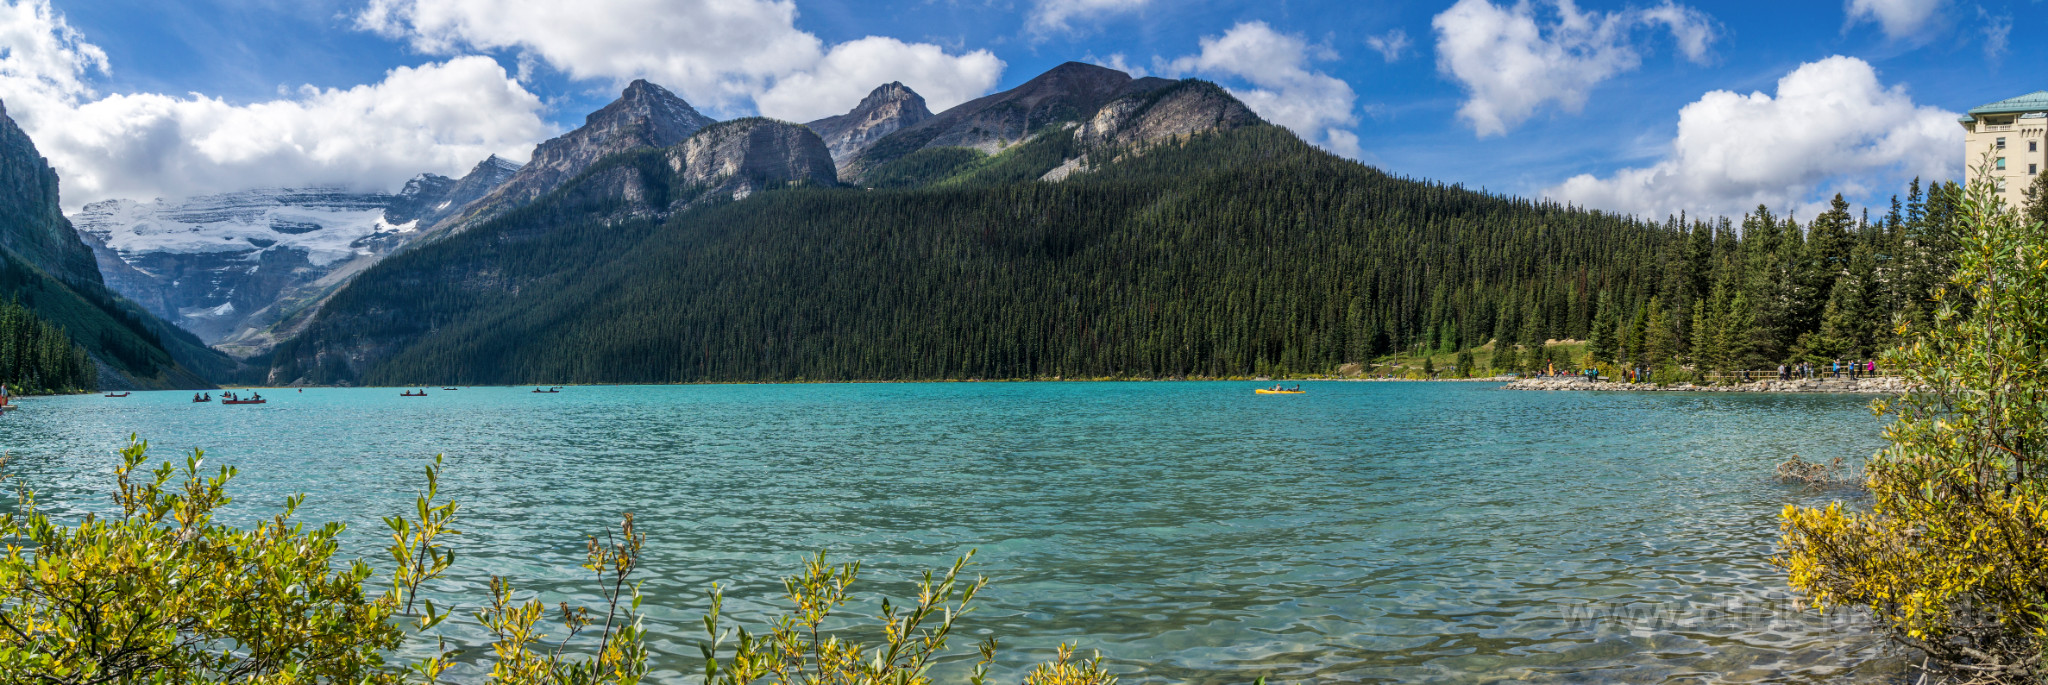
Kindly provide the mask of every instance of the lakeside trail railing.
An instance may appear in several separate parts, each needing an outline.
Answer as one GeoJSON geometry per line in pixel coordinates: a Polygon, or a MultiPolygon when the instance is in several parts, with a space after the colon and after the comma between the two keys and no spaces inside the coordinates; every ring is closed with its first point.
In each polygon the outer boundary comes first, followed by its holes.
{"type": "Polygon", "coordinates": [[[1770,370],[1753,371],[1712,372],[1699,374],[1700,378],[1710,382],[1745,382],[1785,380],[1790,381],[1815,380],[1864,380],[1901,378],[1898,374],[1881,371],[1876,373],[1842,371],[1838,373],[1816,371],[1810,376],[1797,373],[1792,373],[1782,378],[1774,368],[1770,370]]]}
{"type": "MultiPolygon", "coordinates": [[[[1769,370],[1716,372],[1692,374],[1691,381],[1700,384],[1734,384],[1764,381],[1853,381],[1903,378],[1899,374],[1884,372],[1873,373],[1861,372],[1816,372],[1810,376],[1794,373],[1781,378],[1775,369],[1769,370]]],[[[1624,377],[1610,374],[1603,374],[1598,377],[1598,382],[1619,383],[1663,383],[1671,380],[1652,376],[1645,380],[1630,381],[1624,377]]],[[[1532,379],[1586,379],[1586,375],[1564,373],[1552,374],[1534,373],[1524,377],[1532,379]]]]}

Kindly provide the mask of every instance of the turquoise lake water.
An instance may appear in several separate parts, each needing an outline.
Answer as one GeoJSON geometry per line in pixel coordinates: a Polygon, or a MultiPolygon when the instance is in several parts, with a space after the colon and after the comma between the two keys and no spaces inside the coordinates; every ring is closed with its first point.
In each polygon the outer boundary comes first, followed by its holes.
{"type": "MultiPolygon", "coordinates": [[[[266,516],[291,492],[309,493],[304,519],[348,521],[350,555],[382,559],[383,517],[409,508],[423,465],[445,452],[444,492],[463,503],[458,565],[440,591],[480,599],[488,576],[501,573],[552,603],[594,599],[580,576],[585,534],[603,532],[630,510],[650,537],[643,568],[660,683],[685,682],[695,670],[700,614],[713,581],[730,586],[727,613],[758,620],[775,605],[781,578],[817,549],[865,562],[863,597],[904,599],[914,574],[977,548],[977,570],[994,579],[954,650],[966,656],[976,635],[992,630],[1004,643],[997,682],[1014,682],[1063,639],[1103,651],[1127,682],[1502,682],[1507,681],[1770,682],[1884,678],[1891,668],[1854,618],[1796,612],[1770,559],[1781,507],[1842,497],[1779,484],[1769,474],[1786,456],[1863,458],[1879,446],[1881,424],[1860,396],[1657,393],[1527,393],[1468,383],[1306,383],[1307,396],[1254,396],[1250,382],[572,387],[539,396],[524,388],[473,388],[402,399],[396,389],[276,390],[266,406],[195,404],[182,392],[30,399],[0,420],[0,445],[12,458],[7,470],[36,487],[56,513],[106,510],[115,450],[138,432],[159,459],[204,447],[209,463],[238,466],[234,517],[266,516]]],[[[971,662],[951,661],[941,675],[956,676],[971,662]]]]}

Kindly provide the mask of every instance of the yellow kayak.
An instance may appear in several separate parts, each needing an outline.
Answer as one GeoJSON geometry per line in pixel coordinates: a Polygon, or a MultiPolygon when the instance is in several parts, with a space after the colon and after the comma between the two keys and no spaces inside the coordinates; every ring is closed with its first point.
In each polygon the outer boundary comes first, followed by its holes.
{"type": "Polygon", "coordinates": [[[1255,389],[1255,394],[1269,395],[1274,394],[1306,394],[1306,390],[1274,390],[1260,388],[1262,389],[1255,389]]]}

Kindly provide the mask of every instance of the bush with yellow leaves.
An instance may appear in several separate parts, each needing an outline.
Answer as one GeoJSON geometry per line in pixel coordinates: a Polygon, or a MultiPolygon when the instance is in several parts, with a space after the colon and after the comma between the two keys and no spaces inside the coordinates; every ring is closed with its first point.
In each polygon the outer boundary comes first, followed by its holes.
{"type": "MultiPolygon", "coordinates": [[[[455,610],[421,597],[420,588],[451,569],[456,557],[442,538],[453,535],[458,506],[439,497],[440,457],[430,466],[410,516],[389,517],[391,585],[374,596],[363,586],[375,573],[363,560],[336,563],[342,524],[308,528],[292,518],[304,495],[289,497],[282,512],[246,531],[214,520],[235,470],[202,471],[203,453],[145,471],[147,444],[131,439],[116,474],[117,517],[87,516],[68,526],[39,510],[33,492],[21,488],[17,508],[0,519],[0,684],[79,685],[123,684],[388,685],[443,682],[458,656],[438,631],[455,610]],[[411,641],[432,641],[431,656],[407,664],[390,656],[411,641]]],[[[704,651],[706,682],[728,685],[768,682],[796,685],[927,685],[931,665],[945,654],[949,635],[987,580],[962,576],[972,552],[940,576],[926,573],[917,603],[906,611],[882,600],[879,643],[863,644],[854,633],[873,624],[824,625],[851,598],[859,564],[829,565],[822,553],[784,583],[793,609],[759,637],[741,628],[734,651],[722,647],[734,631],[721,627],[722,593],[714,588],[704,651]]],[[[646,676],[648,656],[637,572],[645,536],[628,513],[617,532],[589,538],[585,565],[605,603],[596,609],[559,604],[553,612],[537,598],[518,602],[510,580],[496,577],[473,616],[494,638],[487,654],[472,665],[491,685],[636,685],[646,676]]],[[[1071,648],[1062,644],[1057,661],[1030,672],[1029,685],[1114,685],[1115,679],[1096,660],[1072,663],[1071,648]]],[[[982,685],[997,644],[984,640],[971,681],[982,685]]]]}
{"type": "Polygon", "coordinates": [[[2048,452],[2048,230],[2001,205],[1989,184],[1979,181],[1966,190],[1963,245],[1950,286],[1936,296],[1940,311],[1926,330],[1918,331],[1910,343],[1886,354],[1887,366],[1901,371],[1912,390],[1902,397],[1873,404],[1875,411],[1895,418],[1884,434],[1891,445],[1872,457],[1866,468],[1867,509],[1835,503],[1819,508],[1787,507],[1782,518],[1783,548],[1777,562],[1788,570],[1791,584],[1819,606],[1854,606],[1868,610],[1898,641],[1927,655],[1924,661],[1940,677],[1961,682],[2040,682],[2048,673],[2041,661],[2048,630],[2048,482],[2042,478],[2048,452]]]}

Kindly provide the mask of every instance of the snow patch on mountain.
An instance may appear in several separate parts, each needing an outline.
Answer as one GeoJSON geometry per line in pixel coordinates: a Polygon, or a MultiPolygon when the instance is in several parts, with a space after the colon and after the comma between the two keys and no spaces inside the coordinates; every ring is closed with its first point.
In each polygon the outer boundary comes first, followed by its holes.
{"type": "Polygon", "coordinates": [[[393,195],[353,193],[338,188],[254,189],[172,202],[160,199],[145,203],[128,200],[111,200],[90,204],[70,217],[79,231],[92,235],[132,264],[137,256],[154,253],[190,254],[227,252],[246,253],[245,259],[254,260],[266,249],[300,250],[311,264],[321,266],[373,252],[369,242],[380,236],[395,236],[417,229],[417,220],[395,225],[387,222],[384,215],[393,195]]]}

